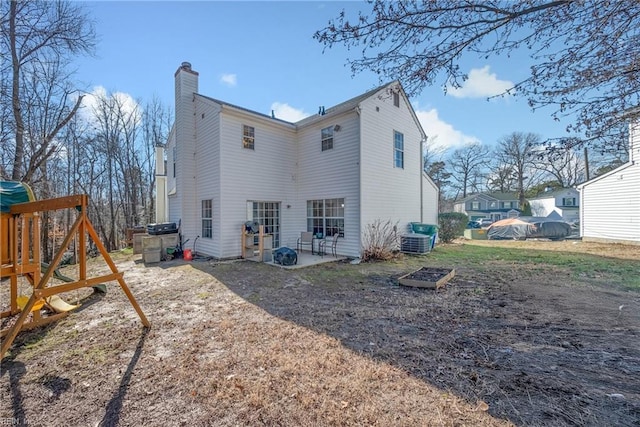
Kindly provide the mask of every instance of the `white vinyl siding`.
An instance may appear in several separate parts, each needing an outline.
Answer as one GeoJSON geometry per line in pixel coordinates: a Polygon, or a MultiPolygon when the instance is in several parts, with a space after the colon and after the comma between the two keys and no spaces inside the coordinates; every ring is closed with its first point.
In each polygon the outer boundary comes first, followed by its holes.
{"type": "MultiPolygon", "coordinates": [[[[219,144],[220,108],[219,104],[205,98],[195,97],[196,113],[194,117],[198,131],[196,135],[196,142],[192,156],[195,158],[195,167],[189,181],[194,188],[195,194],[194,204],[192,208],[196,215],[200,215],[202,200],[211,200],[212,207],[211,238],[198,239],[196,251],[216,257],[220,257],[220,232],[221,228],[220,219],[221,212],[220,193],[220,163],[219,144]]],[[[203,238],[201,224],[196,223],[194,229],[183,222],[182,227],[183,240],[190,239],[190,243],[195,243],[195,238],[199,235],[203,238]]]]}
{"type": "MultiPolygon", "coordinates": [[[[295,134],[293,127],[271,119],[253,116],[224,106],[220,115],[220,136],[222,143],[220,150],[220,197],[224,204],[220,220],[220,258],[227,258],[241,256],[240,229],[247,219],[247,201],[264,201],[279,202],[282,207],[294,205],[295,191],[295,155],[296,151],[295,134]],[[238,131],[244,124],[255,128],[255,140],[259,141],[254,150],[244,149],[238,142],[238,131]]],[[[286,226],[292,222],[288,219],[292,209],[282,208],[281,213],[281,233],[286,232],[286,226]]]]}
{"type": "Polygon", "coordinates": [[[640,163],[628,163],[603,177],[592,181],[583,186],[581,192],[581,235],[586,240],[592,240],[630,242],[640,243],[640,163]]]}
{"type": "Polygon", "coordinates": [[[424,172],[423,177],[423,215],[422,222],[428,224],[438,224],[438,218],[439,208],[438,204],[439,198],[438,196],[439,190],[436,184],[424,172]]]}
{"type": "MultiPolygon", "coordinates": [[[[373,95],[361,103],[360,108],[361,127],[360,168],[361,197],[360,210],[362,230],[377,220],[397,222],[399,230],[403,232],[408,229],[409,222],[421,222],[421,183],[422,169],[421,152],[423,135],[404,97],[401,97],[400,107],[394,107],[391,97],[373,95]],[[394,130],[403,134],[404,156],[404,169],[396,168],[391,158],[392,139],[394,130]]],[[[351,206],[347,199],[346,206],[351,206]]]]}
{"type": "MultiPolygon", "coordinates": [[[[294,231],[288,238],[294,245],[301,232],[307,230],[306,216],[307,201],[340,198],[345,200],[344,239],[340,239],[337,249],[338,254],[357,257],[360,253],[359,188],[359,125],[357,113],[353,110],[338,116],[328,117],[301,127],[298,132],[298,168],[296,174],[296,180],[298,195],[296,202],[291,209],[295,222],[293,223],[294,231]],[[340,125],[340,131],[334,131],[334,149],[322,152],[318,146],[318,136],[321,130],[329,125],[334,126],[340,125]]],[[[389,143],[387,138],[387,150],[389,143]]]]}

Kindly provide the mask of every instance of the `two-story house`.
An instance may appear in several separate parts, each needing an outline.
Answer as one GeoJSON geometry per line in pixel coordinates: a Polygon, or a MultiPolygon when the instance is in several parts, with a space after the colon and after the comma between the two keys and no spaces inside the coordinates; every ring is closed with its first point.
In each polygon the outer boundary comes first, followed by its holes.
{"type": "Polygon", "coordinates": [[[422,152],[426,136],[399,82],[392,82],[294,123],[256,112],[198,93],[198,73],[184,62],[175,73],[175,123],[165,147],[166,176],[159,180],[158,192],[165,194],[166,220],[180,223],[183,239],[198,239],[196,252],[218,258],[232,258],[242,256],[241,230],[245,221],[258,221],[273,238],[273,247],[294,247],[301,232],[310,231],[328,236],[339,233],[338,254],[360,257],[363,232],[376,220],[390,220],[398,225],[399,233],[407,230],[410,222],[437,223],[438,188],[423,171],[422,152]]]}
{"type": "Polygon", "coordinates": [[[518,196],[516,193],[505,193],[493,192],[491,193],[479,193],[468,196],[458,201],[454,205],[454,212],[458,212],[466,214],[470,220],[478,220],[486,218],[494,222],[502,219],[520,216],[518,196]]]}
{"type": "Polygon", "coordinates": [[[564,188],[556,190],[550,189],[538,196],[529,200],[531,211],[533,216],[550,218],[565,221],[570,223],[579,221],[579,205],[580,195],[579,191],[574,188],[564,188]]]}

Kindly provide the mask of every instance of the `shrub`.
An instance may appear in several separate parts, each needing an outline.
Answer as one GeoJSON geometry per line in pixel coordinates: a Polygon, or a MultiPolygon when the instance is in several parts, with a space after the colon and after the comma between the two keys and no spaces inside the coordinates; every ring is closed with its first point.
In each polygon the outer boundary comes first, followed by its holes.
{"type": "Polygon", "coordinates": [[[377,218],[373,223],[367,225],[363,233],[362,240],[362,261],[387,260],[394,258],[397,252],[399,245],[399,239],[397,223],[392,223],[390,219],[385,222],[377,218]]]}
{"type": "Polygon", "coordinates": [[[448,243],[458,237],[463,235],[468,222],[468,216],[462,213],[451,212],[449,213],[443,213],[438,215],[439,227],[438,236],[440,241],[444,243],[448,243]]]}

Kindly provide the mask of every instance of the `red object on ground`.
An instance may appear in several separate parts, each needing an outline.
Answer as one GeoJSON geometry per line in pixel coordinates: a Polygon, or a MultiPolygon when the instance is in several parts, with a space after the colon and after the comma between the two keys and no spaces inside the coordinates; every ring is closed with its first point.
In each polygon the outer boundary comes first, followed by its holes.
{"type": "Polygon", "coordinates": [[[193,259],[192,255],[192,251],[189,249],[184,249],[183,253],[183,257],[185,261],[190,261],[193,259]]]}

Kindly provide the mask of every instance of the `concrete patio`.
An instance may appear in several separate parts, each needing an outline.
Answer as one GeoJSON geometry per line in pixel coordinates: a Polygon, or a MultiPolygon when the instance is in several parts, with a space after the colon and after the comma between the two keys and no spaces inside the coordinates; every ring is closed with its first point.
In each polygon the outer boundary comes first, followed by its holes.
{"type": "MultiPolygon", "coordinates": [[[[322,255],[315,253],[313,254],[309,251],[297,251],[298,258],[297,259],[297,264],[289,266],[285,265],[281,265],[276,263],[272,261],[264,263],[266,264],[281,268],[288,269],[296,269],[327,263],[345,260],[349,258],[339,255],[336,257],[330,254],[322,255]]],[[[259,259],[254,259],[257,261],[259,259]]]]}

